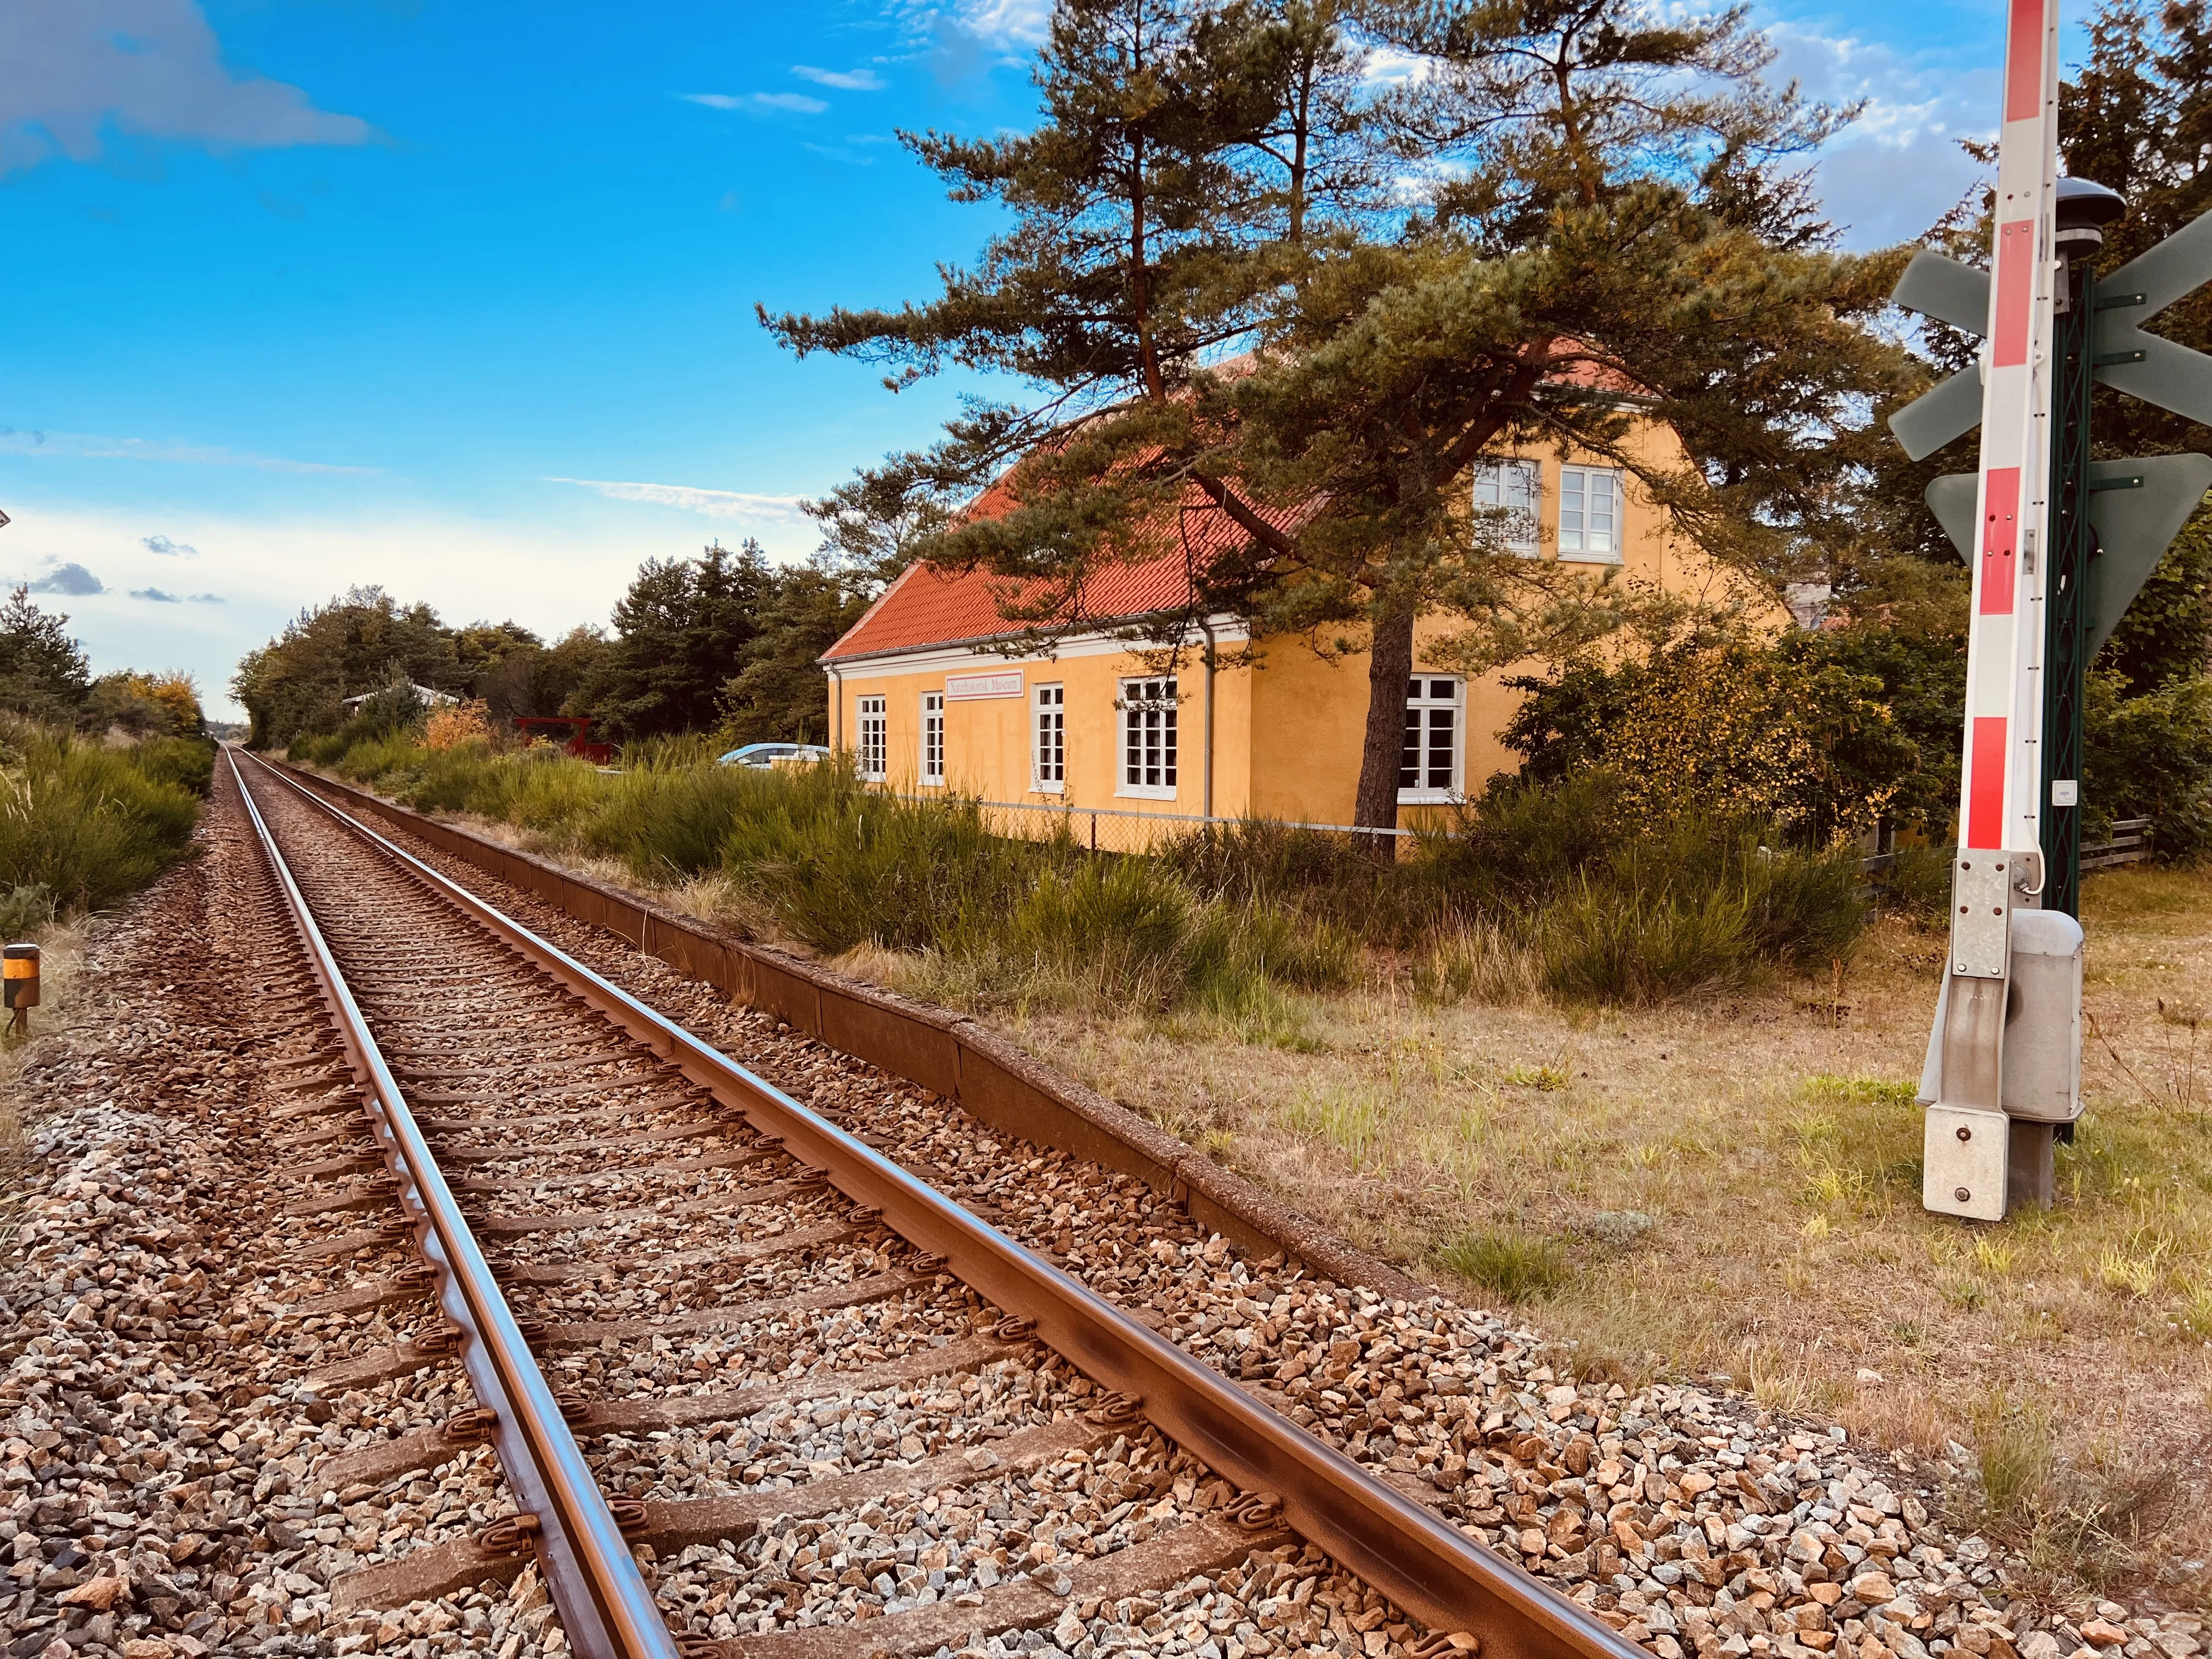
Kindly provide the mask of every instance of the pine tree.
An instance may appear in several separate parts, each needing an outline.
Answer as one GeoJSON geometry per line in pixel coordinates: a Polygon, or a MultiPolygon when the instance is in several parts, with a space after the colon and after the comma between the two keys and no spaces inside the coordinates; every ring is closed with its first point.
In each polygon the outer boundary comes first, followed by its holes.
{"type": "Polygon", "coordinates": [[[91,684],[88,662],[79,643],[66,633],[67,616],[45,614],[30,597],[27,585],[18,583],[0,611],[0,707],[42,719],[65,717],[84,701],[91,684]]]}
{"type": "Polygon", "coordinates": [[[937,449],[896,459],[872,475],[900,501],[970,491],[1025,450],[1002,488],[1012,511],[953,522],[922,544],[940,562],[1043,580],[1026,619],[1048,629],[1087,626],[1081,599],[1100,568],[1146,552],[1133,527],[1183,511],[1194,492],[1246,536],[1242,552],[1194,566],[1191,605],[1152,621],[1155,642],[1177,647],[1194,616],[1224,608],[1266,635],[1303,634],[1325,650],[1368,648],[1370,690],[1355,821],[1392,825],[1415,617],[1442,611],[1463,623],[1438,664],[1474,670],[1613,625],[1625,599],[1504,552],[1498,523],[1468,511],[1470,469],[1510,444],[1578,445],[1632,471],[1688,533],[1739,566],[1780,577],[1815,556],[1839,509],[1832,450],[1869,398],[1903,389],[1906,361],[1859,325],[1882,304],[1894,266],[1828,252],[1803,180],[1788,167],[1845,117],[1759,83],[1771,52],[1736,13],[1663,20],[1630,0],[1382,5],[1359,18],[1289,1],[1164,16],[1146,0],[1065,0],[1040,67],[1044,120],[1035,135],[989,146],[916,145],[973,199],[990,195],[1016,210],[1018,226],[927,307],[773,324],[792,346],[876,356],[913,376],[951,360],[1027,377],[1047,395],[956,422],[937,449]],[[1686,468],[1655,467],[1629,443],[1634,420],[1671,423],[1690,453],[1686,468]],[[1151,169],[1128,166],[1135,126],[1116,125],[1120,149],[1086,141],[1096,110],[1142,111],[1151,169]],[[1385,96],[1358,72],[1370,47],[1415,59],[1422,71],[1385,96]],[[1129,37],[1139,16],[1164,24],[1146,63],[1096,43],[1129,37]],[[1395,144],[1395,195],[1378,194],[1377,143],[1395,144]],[[1206,366],[1232,343],[1258,348],[1231,374],[1206,366]],[[1154,244],[1134,234],[1149,212],[1180,232],[1154,244]],[[1068,226],[1098,230],[1078,252],[1068,226]]]}
{"type": "Polygon", "coordinates": [[[938,133],[902,135],[912,153],[945,179],[953,200],[995,203],[1014,221],[968,269],[947,269],[939,297],[896,310],[760,318],[794,352],[830,351],[887,366],[892,390],[951,365],[1024,381],[1036,395],[1024,402],[975,403],[932,448],[893,457],[819,507],[827,528],[846,552],[908,555],[1047,579],[1030,619],[1060,629],[1085,626],[1082,575],[1097,562],[1127,556],[1127,526],[1173,508],[1184,486],[1155,463],[1189,446],[1189,379],[1197,363],[1249,334],[1281,271],[1263,254],[1283,238],[1272,227],[1303,222],[1316,167],[1299,162],[1298,137],[1318,134],[1328,116],[1321,100],[1297,133],[1275,118],[1274,94],[1294,84],[1313,88],[1333,72],[1321,54],[1283,50],[1264,13],[1221,10],[1194,0],[1062,0],[1035,70],[1042,118],[1028,135],[971,142],[938,133]],[[959,519],[956,508],[1018,459],[1005,514],[988,522],[959,519]]]}
{"type": "Polygon", "coordinates": [[[736,552],[712,544],[696,559],[647,559],[611,616],[616,635],[596,654],[572,703],[600,721],[600,732],[614,742],[708,729],[715,723],[720,688],[738,669],[744,648],[758,631],[757,614],[776,577],[758,544],[749,538],[736,552]]]}
{"type": "Polygon", "coordinates": [[[824,742],[827,734],[818,658],[864,614],[874,588],[827,559],[780,572],[757,616],[757,632],[740,651],[738,670],[722,687],[722,732],[732,744],[759,741],[824,742]]]}

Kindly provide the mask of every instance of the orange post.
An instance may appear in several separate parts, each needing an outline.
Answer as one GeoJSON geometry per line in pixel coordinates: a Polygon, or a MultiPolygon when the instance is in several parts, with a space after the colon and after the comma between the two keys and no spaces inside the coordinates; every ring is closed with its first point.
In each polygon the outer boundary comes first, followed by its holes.
{"type": "Polygon", "coordinates": [[[12,1013],[6,1030],[12,1036],[27,1036],[29,1031],[28,1010],[40,1003],[40,951],[33,943],[9,944],[0,956],[0,1004],[12,1013]]]}

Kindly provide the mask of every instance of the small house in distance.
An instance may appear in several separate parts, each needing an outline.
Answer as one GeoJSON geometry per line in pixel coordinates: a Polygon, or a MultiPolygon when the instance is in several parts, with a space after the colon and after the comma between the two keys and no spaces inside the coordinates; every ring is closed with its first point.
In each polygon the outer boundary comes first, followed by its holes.
{"type": "MultiPolygon", "coordinates": [[[[1250,641],[1237,620],[1217,617],[1192,632],[1176,672],[1161,673],[1114,626],[1182,608],[1188,599],[1188,561],[1180,541],[1157,559],[1109,566],[1085,593],[1085,615],[1103,619],[1094,631],[1059,637],[1046,652],[1008,654],[1029,625],[1008,619],[1029,594],[1019,583],[981,571],[949,573],[921,562],[908,567],[863,617],[819,659],[828,678],[830,744],[852,754],[862,776],[904,793],[946,789],[1012,806],[1177,818],[1257,817],[1330,826],[1351,823],[1370,691],[1364,653],[1325,659],[1299,637],[1250,641]],[[1206,638],[1222,650],[1251,645],[1256,663],[1207,669],[1206,638]]],[[[1684,591],[1727,580],[1706,556],[1682,544],[1632,476],[1608,464],[1533,451],[1498,457],[1476,471],[1473,504],[1506,510],[1510,550],[1684,591]]],[[[1417,627],[1414,671],[1407,685],[1400,799],[1402,807],[1435,806],[1479,792],[1492,775],[1518,764],[1498,738],[1518,703],[1499,673],[1475,679],[1426,667],[1423,650],[1449,628],[1443,618],[1417,627]]],[[[1194,490],[1181,538],[1242,540],[1243,533],[1194,490]]],[[[1141,823],[1113,843],[1143,844],[1141,823]]],[[[1674,447],[1673,434],[1660,428],[1645,438],[1674,447]]]]}

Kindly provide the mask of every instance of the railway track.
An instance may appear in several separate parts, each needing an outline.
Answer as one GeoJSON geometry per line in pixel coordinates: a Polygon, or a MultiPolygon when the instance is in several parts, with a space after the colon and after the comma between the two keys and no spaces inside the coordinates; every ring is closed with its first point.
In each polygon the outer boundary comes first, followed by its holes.
{"type": "Polygon", "coordinates": [[[398,1338],[325,1370],[322,1394],[379,1388],[438,1368],[464,1373],[471,1405],[343,1452],[314,1474],[340,1501],[459,1464],[489,1493],[483,1524],[415,1535],[331,1586],[336,1607],[392,1607],[530,1571],[541,1574],[574,1650],[596,1656],[928,1655],[984,1639],[1078,1656],[1126,1646],[1259,1656],[1297,1650],[1320,1603],[1369,1659],[1480,1649],[1498,1659],[1626,1659],[1639,1650],[1070,1276],[393,844],[254,760],[225,757],[295,934],[293,974],[260,990],[329,1013],[332,1036],[294,1066],[284,1142],[315,1192],[296,1206],[300,1255],[338,1280],[312,1311],[334,1317],[378,1311],[398,1338]]]}

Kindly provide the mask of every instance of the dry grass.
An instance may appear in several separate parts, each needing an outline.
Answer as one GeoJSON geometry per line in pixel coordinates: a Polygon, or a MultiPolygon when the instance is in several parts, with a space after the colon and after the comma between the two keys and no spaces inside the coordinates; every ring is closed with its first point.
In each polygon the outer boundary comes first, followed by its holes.
{"type": "Polygon", "coordinates": [[[1990,1490],[1966,1484],[1987,1524],[2016,1540],[2057,1579],[2130,1583],[2162,1554],[2205,1595],[2212,1500],[2196,1450],[2212,1378],[2212,1048],[2202,1029],[2212,968],[2212,873],[2123,870],[2089,880],[2087,1114],[2058,1163],[2060,1203],[1989,1228],[1931,1218],[1918,1207],[1920,1113],[1912,1103],[1942,941],[1901,923],[1884,923],[1844,968],[1759,996],[1642,1012],[1427,1002],[1381,975],[1356,995],[1291,999],[1262,1024],[1034,1016],[1015,1034],[1082,1079],[1150,1114],[1359,1241],[1490,1301],[1516,1302],[1588,1370],[1633,1381],[1657,1373],[1725,1375],[1775,1407],[1820,1413],[1883,1440],[1942,1457],[1954,1442],[1975,1452],[1990,1490]]]}
{"type": "Polygon", "coordinates": [[[0,1249],[11,1241],[22,1194],[20,1178],[27,1146],[26,1130],[32,1113],[21,1085],[25,1063],[50,1045],[65,1040],[68,1033],[83,1022],[86,923],[81,921],[49,927],[40,935],[41,1006],[32,1012],[33,1036],[29,1042],[0,1043],[0,1249]]]}

